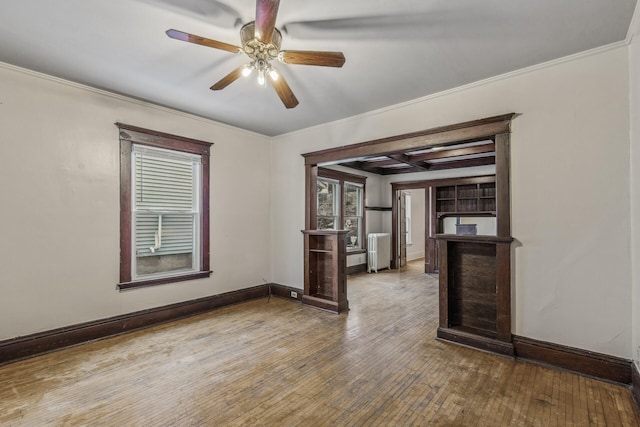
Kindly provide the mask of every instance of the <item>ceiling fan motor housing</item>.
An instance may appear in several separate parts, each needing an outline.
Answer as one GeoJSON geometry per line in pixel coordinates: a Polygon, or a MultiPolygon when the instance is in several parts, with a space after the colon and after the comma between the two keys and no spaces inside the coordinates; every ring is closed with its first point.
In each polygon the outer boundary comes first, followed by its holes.
{"type": "Polygon", "coordinates": [[[267,63],[277,58],[280,51],[282,36],[280,31],[276,28],[274,29],[270,43],[263,43],[255,37],[255,21],[251,21],[243,26],[240,31],[242,47],[244,53],[252,59],[256,61],[266,61],[267,63]]]}

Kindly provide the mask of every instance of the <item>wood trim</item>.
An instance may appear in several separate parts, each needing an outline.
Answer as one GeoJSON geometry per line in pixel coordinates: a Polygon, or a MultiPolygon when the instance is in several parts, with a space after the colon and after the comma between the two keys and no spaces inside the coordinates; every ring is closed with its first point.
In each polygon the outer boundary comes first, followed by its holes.
{"type": "Polygon", "coordinates": [[[131,155],[132,145],[130,141],[124,140],[120,140],[120,265],[119,282],[123,283],[131,281],[131,245],[131,226],[132,228],[131,209],[132,198],[131,189],[131,155]]]}
{"type": "Polygon", "coordinates": [[[210,155],[203,155],[201,158],[201,172],[202,176],[201,189],[202,193],[200,222],[201,226],[201,245],[200,249],[201,267],[202,271],[210,273],[210,155]]]}
{"type": "Polygon", "coordinates": [[[370,207],[368,206],[364,208],[367,211],[387,211],[391,212],[392,211],[392,207],[370,207]]]}
{"type": "Polygon", "coordinates": [[[199,272],[195,272],[191,274],[187,274],[178,276],[172,276],[150,280],[127,282],[117,284],[117,288],[122,291],[123,290],[127,290],[140,288],[158,285],[193,280],[197,279],[210,277],[212,271],[201,271],[199,272]]]}
{"type": "Polygon", "coordinates": [[[640,371],[637,364],[633,360],[631,364],[632,366],[632,379],[631,392],[638,411],[640,414],[640,371]]]}
{"type": "Polygon", "coordinates": [[[366,273],[367,271],[367,263],[362,263],[364,264],[360,264],[347,267],[347,275],[353,275],[357,274],[366,273]]]}
{"type": "Polygon", "coordinates": [[[494,243],[511,243],[514,239],[510,237],[502,237],[483,235],[468,235],[446,234],[436,234],[433,238],[440,240],[456,241],[463,242],[471,242],[494,243]]]}
{"type": "Polygon", "coordinates": [[[513,340],[515,348],[515,354],[517,358],[589,376],[608,381],[629,385],[632,380],[631,366],[633,362],[626,359],[585,350],[514,335],[513,340]]]}
{"type": "Polygon", "coordinates": [[[398,197],[399,197],[398,190],[394,188],[392,183],[392,216],[391,239],[391,261],[390,265],[391,269],[397,269],[399,268],[398,239],[399,240],[397,226],[398,228],[398,212],[399,208],[398,197]]]}
{"type": "Polygon", "coordinates": [[[270,291],[270,295],[292,300],[302,301],[302,297],[305,289],[301,289],[275,283],[268,284],[270,291]],[[297,293],[297,297],[295,298],[290,295],[292,291],[297,293]]]}
{"type": "Polygon", "coordinates": [[[339,147],[302,154],[306,165],[315,165],[327,162],[371,155],[386,155],[414,149],[420,149],[440,145],[446,145],[474,140],[481,140],[500,134],[510,132],[510,123],[515,113],[503,115],[451,125],[410,133],[339,147]]]}
{"type": "Polygon", "coordinates": [[[305,207],[306,205],[305,214],[305,229],[310,230],[317,228],[317,188],[318,166],[305,165],[305,207]]]}
{"type": "Polygon", "coordinates": [[[267,284],[252,287],[150,309],[83,323],[11,339],[0,342],[0,365],[47,353],[91,341],[118,335],[159,324],[203,313],[225,306],[265,297],[269,295],[269,288],[267,284]]]}
{"type": "Polygon", "coordinates": [[[497,227],[497,235],[501,237],[510,237],[511,233],[510,174],[510,134],[504,134],[496,135],[496,205],[497,227]]]}
{"type": "Polygon", "coordinates": [[[338,171],[322,167],[318,167],[317,177],[319,177],[337,180],[360,184],[364,186],[366,183],[367,177],[359,175],[349,173],[341,171],[338,171]]]}
{"type": "Polygon", "coordinates": [[[439,327],[437,331],[437,337],[440,339],[468,346],[485,351],[510,357],[514,357],[514,345],[510,342],[504,342],[455,329],[442,327],[439,327]]]}
{"type": "Polygon", "coordinates": [[[114,123],[120,130],[119,136],[121,140],[124,140],[138,144],[164,148],[169,144],[173,145],[173,149],[188,152],[194,154],[208,154],[213,143],[171,134],[161,132],[121,123],[114,123]]]}

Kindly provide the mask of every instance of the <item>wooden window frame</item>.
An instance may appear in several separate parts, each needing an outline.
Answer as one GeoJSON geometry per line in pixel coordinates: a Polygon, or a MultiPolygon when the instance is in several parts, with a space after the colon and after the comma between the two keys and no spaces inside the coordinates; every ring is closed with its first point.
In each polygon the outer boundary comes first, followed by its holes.
{"type": "MultiPolygon", "coordinates": [[[[340,205],[338,211],[338,225],[343,228],[344,226],[344,192],[345,182],[360,185],[362,186],[362,218],[360,234],[361,248],[354,250],[347,250],[347,256],[358,254],[362,254],[367,252],[366,225],[366,214],[365,210],[366,190],[366,181],[367,177],[340,171],[319,167],[317,174],[317,178],[321,178],[330,179],[338,182],[340,195],[340,205]]],[[[317,228],[317,209],[314,209],[314,222],[317,228]]],[[[317,194],[316,196],[316,208],[317,206],[317,194]]]]}
{"type": "Polygon", "coordinates": [[[119,129],[120,151],[120,278],[117,288],[122,290],[153,286],[203,278],[211,276],[210,265],[210,227],[209,222],[210,194],[210,147],[214,144],[207,142],[169,134],[120,123],[115,123],[119,129]],[[187,274],[142,280],[132,280],[132,217],[131,213],[132,203],[131,181],[132,177],[131,157],[132,153],[132,144],[141,145],[189,153],[199,155],[201,160],[201,189],[202,195],[200,221],[200,270],[187,274]]]}

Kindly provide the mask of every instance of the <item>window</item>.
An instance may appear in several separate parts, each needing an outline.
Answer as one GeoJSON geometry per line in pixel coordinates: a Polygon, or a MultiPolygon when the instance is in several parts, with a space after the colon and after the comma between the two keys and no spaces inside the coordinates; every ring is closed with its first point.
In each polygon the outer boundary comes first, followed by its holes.
{"type": "Polygon", "coordinates": [[[362,206],[363,202],[363,185],[348,182],[344,182],[344,229],[350,230],[347,236],[347,247],[352,250],[357,249],[362,249],[362,226],[363,210],[362,206]]]}
{"type": "Polygon", "coordinates": [[[121,196],[120,289],[126,289],[189,280],[209,276],[209,154],[210,143],[175,136],[121,124],[116,124],[120,129],[121,163],[121,196]]]}
{"type": "Polygon", "coordinates": [[[349,230],[347,237],[347,251],[352,252],[357,251],[361,252],[365,250],[364,239],[365,231],[364,212],[365,186],[366,178],[361,176],[323,168],[319,168],[317,182],[317,229],[344,229],[349,230]]]}
{"type": "Polygon", "coordinates": [[[336,226],[339,222],[340,196],[340,186],[338,181],[328,179],[318,178],[317,185],[317,207],[317,229],[336,229],[336,226]]]}

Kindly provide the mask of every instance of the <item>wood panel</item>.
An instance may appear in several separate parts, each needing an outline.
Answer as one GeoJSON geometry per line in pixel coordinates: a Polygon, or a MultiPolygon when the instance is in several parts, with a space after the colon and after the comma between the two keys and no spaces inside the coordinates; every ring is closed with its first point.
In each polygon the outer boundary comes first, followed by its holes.
{"type": "Polygon", "coordinates": [[[449,327],[459,327],[476,329],[480,330],[482,335],[496,337],[497,302],[496,297],[496,250],[495,245],[467,242],[448,245],[448,262],[449,268],[448,293],[449,327]]]}
{"type": "Polygon", "coordinates": [[[402,273],[385,271],[356,277],[349,281],[350,298],[357,302],[348,314],[336,315],[309,308],[291,300],[266,297],[165,324],[0,367],[0,425],[14,426],[69,425],[234,426],[259,425],[349,426],[380,425],[531,426],[640,425],[628,388],[557,370],[494,355],[433,339],[437,325],[437,278],[422,274],[421,262],[410,263],[402,273]]]}
{"type": "Polygon", "coordinates": [[[364,264],[360,264],[354,265],[347,267],[347,275],[355,275],[368,272],[367,271],[367,265],[365,262],[364,264]]]}

